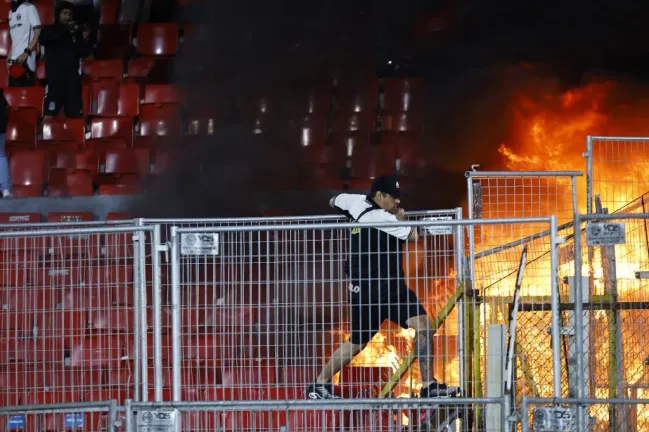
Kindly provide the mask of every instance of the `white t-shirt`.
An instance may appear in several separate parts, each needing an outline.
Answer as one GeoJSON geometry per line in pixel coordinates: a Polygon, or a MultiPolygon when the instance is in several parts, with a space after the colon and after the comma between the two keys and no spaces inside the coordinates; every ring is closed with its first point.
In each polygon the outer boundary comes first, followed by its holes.
{"type": "MultiPolygon", "coordinates": [[[[353,194],[347,194],[343,193],[335,197],[333,204],[339,211],[354,220],[360,223],[395,223],[399,222],[396,216],[386,211],[367,199],[367,195],[353,194]]],[[[411,227],[379,227],[377,229],[404,241],[408,240],[411,234],[411,227]]]]}
{"type": "MultiPolygon", "coordinates": [[[[28,46],[34,35],[35,28],[40,27],[41,24],[37,8],[33,4],[25,2],[19,6],[15,12],[10,10],[9,15],[9,22],[12,47],[9,59],[14,60],[23,53],[28,46]]],[[[28,66],[32,71],[36,71],[36,53],[32,52],[27,61],[28,66]]]]}

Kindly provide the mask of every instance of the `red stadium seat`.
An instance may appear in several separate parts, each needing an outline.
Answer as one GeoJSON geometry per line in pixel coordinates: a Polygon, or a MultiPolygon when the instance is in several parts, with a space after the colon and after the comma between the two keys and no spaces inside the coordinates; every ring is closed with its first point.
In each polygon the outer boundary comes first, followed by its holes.
{"type": "Polygon", "coordinates": [[[424,127],[423,118],[421,115],[412,113],[395,113],[393,114],[389,113],[381,115],[381,130],[385,132],[404,133],[414,133],[420,135],[423,133],[424,127]]]}
{"type": "Polygon", "coordinates": [[[112,59],[125,58],[129,56],[131,51],[131,25],[111,24],[100,24],[98,32],[98,39],[97,58],[102,59],[112,59]]]}
{"type": "Polygon", "coordinates": [[[225,334],[212,334],[208,335],[202,335],[188,336],[184,339],[183,348],[183,355],[185,359],[197,360],[201,360],[205,362],[216,362],[216,364],[236,362],[240,362],[243,359],[249,359],[253,357],[254,353],[254,348],[251,343],[250,336],[246,334],[231,335],[225,334]]]}
{"type": "Polygon", "coordinates": [[[142,105],[141,109],[140,124],[140,136],[157,137],[166,137],[166,141],[174,145],[181,138],[181,121],[180,114],[174,109],[158,108],[146,105],[142,105]]]}
{"type": "Polygon", "coordinates": [[[333,118],[332,131],[334,133],[357,132],[371,133],[375,131],[376,127],[376,114],[373,112],[361,112],[357,113],[344,113],[338,114],[333,118]]]}
{"type": "Polygon", "coordinates": [[[222,385],[225,387],[252,387],[257,385],[272,384],[276,382],[276,370],[273,364],[263,361],[261,362],[251,361],[247,364],[234,366],[224,366],[222,373],[222,385]]]}
{"type": "Polygon", "coordinates": [[[372,113],[376,113],[377,109],[378,93],[378,83],[374,80],[368,80],[365,82],[357,85],[349,84],[344,84],[338,87],[335,92],[336,100],[336,111],[342,113],[358,113],[363,112],[372,113]]]}
{"type": "Polygon", "coordinates": [[[8,362],[19,362],[32,363],[36,362],[47,363],[62,363],[65,358],[65,349],[64,342],[59,334],[54,337],[40,337],[12,338],[5,341],[7,346],[6,353],[8,362]]]}
{"type": "Polygon", "coordinates": [[[8,22],[8,19],[9,13],[11,9],[11,2],[5,1],[0,1],[0,23],[4,23],[8,22]]]}
{"type": "Polygon", "coordinates": [[[36,137],[38,120],[38,114],[36,110],[32,108],[21,108],[19,109],[10,111],[7,126],[7,153],[10,154],[17,150],[30,150],[34,149],[35,145],[33,141],[36,137]]]}
{"type": "MultiPolygon", "coordinates": [[[[106,266],[98,266],[91,269],[89,282],[93,295],[99,296],[97,305],[103,306],[118,305],[135,305],[134,293],[135,293],[133,278],[133,266],[117,265],[108,265],[106,266]]],[[[122,247],[132,247],[132,244],[124,243],[122,247]]]]}
{"type": "Polygon", "coordinates": [[[10,169],[12,181],[14,186],[13,189],[14,196],[19,197],[31,197],[42,196],[44,187],[48,180],[49,166],[47,153],[43,151],[20,151],[13,154],[10,160],[10,169]]]}
{"type": "Polygon", "coordinates": [[[148,150],[139,148],[133,149],[116,149],[106,151],[102,163],[105,167],[103,173],[113,175],[127,175],[132,174],[141,177],[145,177],[149,171],[149,154],[148,150]]]}
{"type": "Polygon", "coordinates": [[[87,171],[75,171],[71,172],[64,170],[52,171],[51,177],[51,181],[48,192],[48,196],[53,197],[84,196],[89,196],[93,195],[93,174],[87,171]]]}
{"type": "Polygon", "coordinates": [[[38,1],[36,4],[40,20],[42,26],[50,25],[54,23],[54,2],[44,1],[38,1]]]}
{"type": "Polygon", "coordinates": [[[51,167],[55,169],[74,170],[81,170],[88,171],[92,173],[97,173],[99,161],[97,153],[91,150],[84,150],[86,151],[62,152],[57,152],[53,158],[54,162],[51,167]]]}
{"type": "Polygon", "coordinates": [[[388,113],[420,112],[423,108],[423,98],[424,92],[422,80],[415,78],[388,78],[383,80],[383,104],[382,111],[388,113]]]}
{"type": "Polygon", "coordinates": [[[49,119],[43,121],[43,140],[46,141],[52,140],[59,141],[71,141],[77,144],[78,148],[82,148],[85,143],[85,123],[83,119],[67,119],[49,119]]]}
{"type": "Polygon", "coordinates": [[[130,83],[122,83],[119,88],[119,94],[117,116],[137,117],[140,113],[140,87],[138,84],[130,83]]]}
{"type": "Polygon", "coordinates": [[[105,79],[111,79],[118,82],[122,81],[124,70],[124,62],[120,59],[116,59],[112,60],[84,60],[82,70],[84,75],[92,80],[105,79]]]}
{"type": "Polygon", "coordinates": [[[126,144],[126,147],[132,147],[133,141],[133,119],[122,117],[116,117],[114,118],[96,118],[91,121],[91,138],[96,139],[109,138],[121,140],[126,144]]]}
{"type": "Polygon", "coordinates": [[[36,145],[37,131],[36,124],[33,123],[17,122],[9,120],[7,124],[6,138],[7,144],[7,152],[11,154],[17,150],[34,150],[36,145]]]}
{"type": "Polygon", "coordinates": [[[119,16],[120,4],[121,4],[120,0],[102,0],[101,4],[100,17],[100,24],[117,24],[119,16]]]}
{"type": "Polygon", "coordinates": [[[95,116],[116,116],[118,111],[119,89],[119,83],[112,79],[101,79],[103,80],[93,81],[90,85],[90,91],[91,95],[90,110],[89,114],[95,116]]]}
{"type": "Polygon", "coordinates": [[[43,108],[44,88],[39,86],[32,87],[10,87],[5,89],[5,96],[9,105],[12,109],[23,108],[32,108],[36,110],[40,116],[42,116],[43,108]]]}
{"type": "MultiPolygon", "coordinates": [[[[0,88],[4,89],[4,88],[8,87],[8,79],[9,77],[6,63],[6,59],[0,59],[0,88]]],[[[1,5],[5,3],[0,2],[0,6],[1,5]]]]}
{"type": "Polygon", "coordinates": [[[171,162],[171,155],[169,152],[161,151],[156,151],[153,166],[154,164],[153,174],[160,175],[164,173],[169,166],[171,162]]]}
{"type": "Polygon", "coordinates": [[[178,50],[178,25],[175,23],[142,23],[138,26],[137,43],[137,52],[142,55],[149,56],[168,56],[175,55],[178,50]]]}
{"type": "Polygon", "coordinates": [[[180,102],[179,93],[178,89],[175,85],[165,84],[150,84],[145,87],[144,104],[155,104],[159,105],[168,104],[176,104],[180,102]]]}
{"type": "Polygon", "coordinates": [[[8,57],[11,47],[11,40],[8,23],[0,24],[0,57],[8,57]]]}
{"type": "Polygon", "coordinates": [[[133,78],[145,78],[149,76],[156,64],[156,59],[152,57],[140,57],[133,59],[129,60],[127,67],[127,76],[133,78]]]}
{"type": "Polygon", "coordinates": [[[84,338],[71,345],[70,362],[70,367],[86,367],[109,366],[117,364],[123,355],[123,341],[119,336],[97,335],[84,338]]]}
{"type": "Polygon", "coordinates": [[[351,161],[351,169],[350,173],[352,180],[352,189],[363,189],[369,186],[372,179],[382,174],[393,174],[396,170],[396,154],[394,146],[384,145],[375,145],[373,146],[363,147],[353,150],[351,161]]]}

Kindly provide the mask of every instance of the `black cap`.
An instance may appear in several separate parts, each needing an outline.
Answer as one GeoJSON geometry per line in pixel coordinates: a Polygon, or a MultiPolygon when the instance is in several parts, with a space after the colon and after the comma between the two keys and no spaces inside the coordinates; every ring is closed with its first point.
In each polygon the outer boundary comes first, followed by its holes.
{"type": "Polygon", "coordinates": [[[401,194],[399,182],[397,177],[393,175],[384,175],[375,178],[372,184],[370,193],[373,194],[379,192],[390,194],[393,198],[400,198],[401,194]]]}

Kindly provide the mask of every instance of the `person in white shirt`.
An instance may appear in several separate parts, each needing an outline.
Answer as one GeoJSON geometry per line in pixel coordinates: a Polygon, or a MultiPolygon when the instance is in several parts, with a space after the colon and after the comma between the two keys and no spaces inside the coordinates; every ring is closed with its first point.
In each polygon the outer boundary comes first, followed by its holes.
{"type": "Polygon", "coordinates": [[[41,24],[38,12],[35,6],[27,0],[12,0],[11,9],[9,13],[9,22],[12,47],[7,63],[8,67],[23,66],[25,70],[23,75],[11,73],[9,77],[9,86],[30,86],[34,84],[36,65],[36,55],[35,50],[41,30],[41,24]]]}

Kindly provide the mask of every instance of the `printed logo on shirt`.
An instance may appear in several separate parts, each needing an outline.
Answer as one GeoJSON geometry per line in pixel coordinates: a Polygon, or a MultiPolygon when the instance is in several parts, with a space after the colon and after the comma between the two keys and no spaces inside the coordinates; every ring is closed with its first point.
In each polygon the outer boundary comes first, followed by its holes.
{"type": "Polygon", "coordinates": [[[16,15],[18,16],[16,16],[18,21],[22,20],[21,19],[21,14],[20,13],[16,15]]]}
{"type": "Polygon", "coordinates": [[[51,111],[54,111],[56,108],[56,103],[54,102],[50,102],[49,105],[48,109],[51,111]]]}

